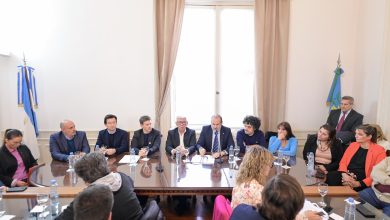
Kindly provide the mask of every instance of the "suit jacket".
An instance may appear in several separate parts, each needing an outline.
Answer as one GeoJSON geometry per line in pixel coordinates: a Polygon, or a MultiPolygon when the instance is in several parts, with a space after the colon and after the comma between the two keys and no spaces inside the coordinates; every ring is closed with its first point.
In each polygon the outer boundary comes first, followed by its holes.
{"type": "MultiPolygon", "coordinates": [[[[339,132],[337,132],[336,137],[340,139],[341,139],[342,142],[346,144],[350,142],[355,141],[355,137],[354,136],[356,127],[362,124],[363,122],[363,117],[364,116],[359,113],[352,109],[348,115],[344,120],[343,124],[339,132]]],[[[341,113],[342,115],[341,109],[336,109],[331,111],[328,117],[327,122],[329,125],[336,129],[339,119],[341,113]]]]}
{"type": "Polygon", "coordinates": [[[140,149],[144,147],[144,146],[148,146],[149,147],[148,156],[154,154],[152,153],[158,152],[160,147],[161,141],[161,132],[155,129],[153,127],[152,130],[149,134],[148,141],[148,143],[144,143],[144,138],[145,134],[144,134],[142,129],[135,131],[131,142],[131,147],[134,148],[136,154],[138,154],[140,149]]]}
{"type": "MultiPolygon", "coordinates": [[[[65,136],[62,131],[55,133],[50,136],[50,151],[53,159],[63,161],[67,161],[68,157],[70,153],[68,147],[67,140],[65,136]]],[[[76,151],[80,151],[85,153],[89,153],[90,152],[90,148],[86,135],[86,133],[82,131],[76,131],[76,133],[74,137],[75,147],[76,147],[76,151]]]]}
{"type": "MultiPolygon", "coordinates": [[[[336,139],[334,144],[331,148],[331,154],[332,160],[331,158],[331,163],[327,164],[323,164],[327,171],[334,171],[338,169],[340,161],[343,155],[343,149],[339,140],[336,139]]],[[[309,135],[307,140],[304,146],[303,153],[303,157],[306,162],[307,160],[307,153],[309,152],[313,152],[315,156],[318,145],[317,144],[317,135],[309,135]]]]}
{"type": "MultiPolygon", "coordinates": [[[[17,161],[16,159],[7,148],[3,145],[0,150],[0,181],[4,183],[4,185],[10,187],[13,180],[13,177],[18,167],[17,161]]],[[[37,163],[28,147],[25,145],[20,145],[17,149],[22,159],[27,173],[29,169],[30,168],[34,166],[38,164],[37,163]]]]}
{"type": "MultiPolygon", "coordinates": [[[[197,148],[198,150],[201,146],[202,147],[207,151],[205,152],[211,152],[212,148],[212,141],[214,137],[213,130],[211,126],[211,125],[203,126],[203,127],[201,131],[200,136],[197,143],[197,148]]],[[[230,146],[234,146],[234,142],[230,128],[223,126],[222,125],[220,132],[220,143],[221,151],[228,150],[230,146]]]]}
{"type": "MultiPolygon", "coordinates": [[[[180,139],[179,135],[178,128],[176,128],[169,131],[168,132],[168,136],[166,142],[166,148],[165,148],[167,153],[171,154],[172,149],[173,149],[180,145],[180,139]]],[[[191,154],[195,151],[196,139],[196,134],[194,130],[187,128],[186,129],[186,133],[185,131],[183,139],[184,145],[184,147],[189,150],[189,154],[191,154]]]]}
{"type": "MultiPolygon", "coordinates": [[[[366,177],[363,181],[366,185],[367,187],[371,186],[372,181],[371,172],[374,166],[383,160],[386,156],[386,154],[384,148],[374,143],[373,143],[369,146],[368,150],[367,155],[365,159],[365,171],[366,177]]],[[[357,152],[360,147],[360,143],[356,142],[352,142],[349,146],[345,152],[340,162],[338,170],[342,172],[347,172],[349,163],[356,152],[357,152]]]]}
{"type": "Polygon", "coordinates": [[[110,148],[115,148],[116,150],[116,155],[120,154],[129,150],[129,137],[128,132],[124,131],[124,130],[117,128],[115,133],[113,134],[114,136],[114,140],[113,146],[109,146],[109,134],[107,129],[106,129],[99,131],[98,139],[97,140],[96,145],[102,146],[103,145],[104,145],[110,148]]]}

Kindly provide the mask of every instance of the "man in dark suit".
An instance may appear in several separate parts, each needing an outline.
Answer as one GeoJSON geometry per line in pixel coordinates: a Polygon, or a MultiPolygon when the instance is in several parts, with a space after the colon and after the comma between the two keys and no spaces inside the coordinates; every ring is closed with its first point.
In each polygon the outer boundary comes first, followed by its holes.
{"type": "Polygon", "coordinates": [[[125,131],[121,129],[117,128],[117,118],[115,115],[109,114],[107,115],[106,115],[104,119],[104,123],[106,127],[106,129],[99,131],[98,139],[97,140],[96,144],[100,147],[106,146],[106,149],[104,153],[107,155],[116,155],[120,154],[129,150],[129,139],[128,132],[125,131]]]}
{"type": "Polygon", "coordinates": [[[211,152],[214,158],[217,158],[228,154],[228,150],[230,146],[234,146],[234,141],[232,136],[231,129],[222,125],[222,117],[219,115],[213,115],[211,119],[211,125],[203,126],[199,139],[197,143],[197,147],[201,155],[203,155],[207,152],[211,152]]]}
{"type": "Polygon", "coordinates": [[[88,141],[85,132],[81,131],[76,131],[75,125],[72,121],[68,120],[64,120],[60,125],[61,131],[53,134],[50,137],[50,142],[49,144],[52,157],[54,159],[62,161],[67,161],[69,156],[71,152],[75,154],[76,152],[80,152],[82,154],[89,153],[90,149],[88,141]]]}
{"type": "Polygon", "coordinates": [[[187,127],[188,123],[186,117],[181,116],[177,116],[176,119],[176,123],[177,127],[176,128],[169,131],[168,132],[168,136],[166,142],[166,152],[174,156],[177,151],[180,151],[182,155],[185,155],[186,153],[191,154],[196,151],[196,134],[194,130],[190,129],[187,127]]]}
{"type": "Polygon", "coordinates": [[[352,109],[353,107],[354,101],[353,97],[349,96],[343,96],[340,105],[340,109],[336,109],[331,111],[328,117],[327,122],[329,125],[336,129],[336,138],[340,140],[344,145],[349,145],[349,143],[355,141],[355,128],[363,123],[363,117],[364,116],[352,109]]]}
{"type": "Polygon", "coordinates": [[[145,115],[146,116],[141,116],[139,120],[141,128],[141,129],[135,131],[131,142],[131,147],[134,148],[136,154],[137,154],[142,157],[151,155],[159,151],[160,146],[161,142],[161,135],[160,131],[156,130],[157,129],[152,128],[151,118],[149,116],[145,115]]]}

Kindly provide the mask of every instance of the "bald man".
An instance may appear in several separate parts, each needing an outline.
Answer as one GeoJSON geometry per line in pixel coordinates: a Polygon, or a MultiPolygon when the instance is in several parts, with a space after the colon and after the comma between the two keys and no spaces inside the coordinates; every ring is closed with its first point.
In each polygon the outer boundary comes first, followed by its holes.
{"type": "Polygon", "coordinates": [[[53,159],[61,161],[68,161],[68,157],[72,151],[74,153],[79,152],[82,154],[89,153],[90,149],[88,141],[85,132],[81,131],[76,131],[75,125],[73,121],[69,120],[63,120],[60,124],[61,131],[53,134],[50,137],[50,151],[53,159]]]}

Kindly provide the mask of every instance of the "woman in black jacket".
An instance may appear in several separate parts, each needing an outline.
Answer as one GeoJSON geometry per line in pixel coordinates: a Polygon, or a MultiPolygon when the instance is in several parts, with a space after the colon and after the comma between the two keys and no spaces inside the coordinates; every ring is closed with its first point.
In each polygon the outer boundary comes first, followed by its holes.
{"type": "Polygon", "coordinates": [[[315,159],[315,163],[320,171],[326,175],[329,171],[333,171],[338,169],[339,163],[343,155],[343,152],[340,141],[335,138],[336,134],[336,130],[329,125],[326,124],[321,126],[317,134],[318,135],[309,135],[304,147],[303,153],[303,157],[306,162],[307,160],[307,155],[309,152],[313,152],[315,159]]]}
{"type": "Polygon", "coordinates": [[[5,133],[3,145],[0,150],[0,181],[4,183],[7,187],[24,186],[28,186],[28,173],[29,169],[37,164],[37,163],[28,147],[22,143],[22,138],[23,136],[20,130],[14,129],[6,129],[5,133]]]}

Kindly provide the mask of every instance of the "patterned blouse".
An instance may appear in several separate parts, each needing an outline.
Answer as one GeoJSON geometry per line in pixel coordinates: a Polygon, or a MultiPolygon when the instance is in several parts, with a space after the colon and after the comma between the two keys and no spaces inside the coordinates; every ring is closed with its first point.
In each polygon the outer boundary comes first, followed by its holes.
{"type": "Polygon", "coordinates": [[[244,203],[250,205],[255,206],[256,208],[257,204],[261,203],[261,195],[263,188],[264,187],[255,180],[251,180],[250,182],[242,183],[240,185],[236,185],[233,189],[232,196],[232,200],[231,205],[233,209],[240,204],[244,203]]]}

